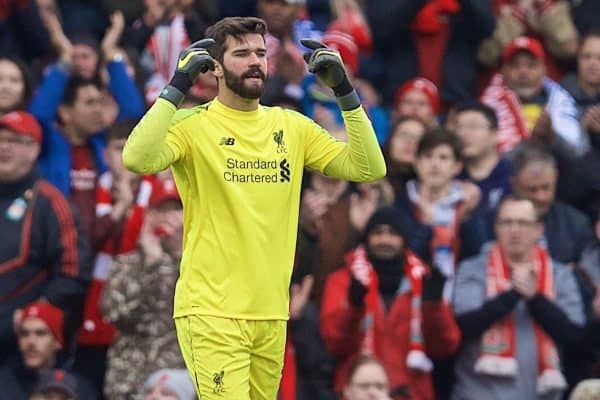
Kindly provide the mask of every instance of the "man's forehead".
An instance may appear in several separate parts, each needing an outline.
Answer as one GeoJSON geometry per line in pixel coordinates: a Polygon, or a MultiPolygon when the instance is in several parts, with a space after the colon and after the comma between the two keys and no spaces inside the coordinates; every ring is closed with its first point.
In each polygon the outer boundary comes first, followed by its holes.
{"type": "Polygon", "coordinates": [[[265,49],[265,41],[262,35],[255,33],[250,33],[238,37],[232,36],[227,36],[226,43],[227,50],[252,49],[256,48],[265,49]]]}

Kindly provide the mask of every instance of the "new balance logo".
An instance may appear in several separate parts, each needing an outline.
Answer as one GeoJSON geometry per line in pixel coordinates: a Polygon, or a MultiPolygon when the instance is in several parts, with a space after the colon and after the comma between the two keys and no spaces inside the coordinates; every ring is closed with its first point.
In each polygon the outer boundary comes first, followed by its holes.
{"type": "Polygon", "coordinates": [[[222,137],[219,143],[219,145],[224,146],[222,145],[229,146],[233,146],[235,143],[235,138],[231,137],[222,137]]]}

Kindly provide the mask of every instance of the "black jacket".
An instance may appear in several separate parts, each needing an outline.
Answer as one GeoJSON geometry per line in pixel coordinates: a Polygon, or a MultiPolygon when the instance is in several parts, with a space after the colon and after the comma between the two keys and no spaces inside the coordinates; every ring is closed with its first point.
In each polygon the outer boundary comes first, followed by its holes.
{"type": "Polygon", "coordinates": [[[75,329],[68,322],[75,323],[80,310],[91,274],[92,265],[89,245],[82,235],[70,206],[59,190],[46,181],[40,179],[36,171],[15,183],[0,183],[0,349],[15,349],[12,318],[14,310],[42,297],[65,311],[66,331],[75,329]]]}
{"type": "MultiPolygon", "coordinates": [[[[404,82],[417,76],[418,72],[418,59],[411,28],[411,24],[422,7],[426,4],[428,0],[371,0],[366,3],[366,14],[372,31],[375,48],[375,54],[384,69],[383,76],[378,85],[387,103],[391,103],[396,89],[404,82]]],[[[442,99],[452,103],[476,97],[477,51],[480,41],[491,35],[495,28],[495,19],[491,0],[460,0],[461,12],[451,17],[450,34],[444,56],[442,70],[444,80],[440,89],[442,99]]]]}

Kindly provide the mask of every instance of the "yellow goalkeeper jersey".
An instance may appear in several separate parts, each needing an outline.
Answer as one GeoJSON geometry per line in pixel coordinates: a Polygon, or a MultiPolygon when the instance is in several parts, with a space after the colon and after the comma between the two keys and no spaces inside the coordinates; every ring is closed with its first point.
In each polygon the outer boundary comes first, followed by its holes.
{"type": "Polygon", "coordinates": [[[296,112],[276,107],[259,106],[256,111],[240,111],[227,107],[216,99],[206,105],[176,111],[172,103],[159,99],[132,132],[124,149],[123,159],[127,167],[140,173],[154,173],[170,165],[184,206],[184,236],[180,275],[175,292],[175,318],[193,314],[242,319],[288,319],[289,289],[296,243],[302,174],[305,168],[346,179],[361,180],[376,180],[385,174],[385,165],[371,125],[362,107],[343,113],[352,146],[339,141],[310,119],[296,112]]]}

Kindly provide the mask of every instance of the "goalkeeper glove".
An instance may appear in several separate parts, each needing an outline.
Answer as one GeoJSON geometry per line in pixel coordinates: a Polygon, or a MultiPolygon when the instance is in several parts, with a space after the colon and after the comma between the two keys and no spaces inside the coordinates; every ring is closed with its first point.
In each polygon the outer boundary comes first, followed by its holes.
{"type": "Polygon", "coordinates": [[[309,71],[316,74],[326,85],[333,89],[335,95],[342,110],[351,110],[360,106],[360,101],[356,92],[348,79],[343,62],[338,52],[332,49],[328,48],[323,44],[317,41],[308,39],[301,40],[302,45],[312,50],[304,54],[304,58],[307,62],[309,71]]]}
{"type": "Polygon", "coordinates": [[[209,37],[198,41],[190,45],[180,53],[176,71],[169,84],[164,88],[159,97],[163,98],[178,106],[183,101],[185,94],[193,85],[200,73],[204,73],[215,68],[215,61],[210,55],[206,49],[213,45],[215,41],[209,37]]]}

